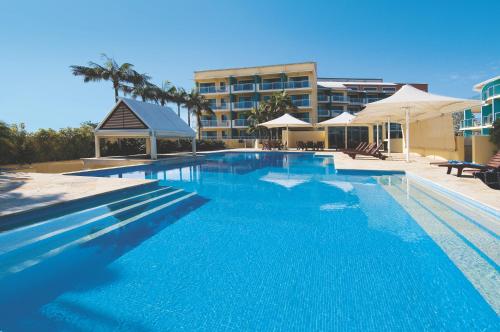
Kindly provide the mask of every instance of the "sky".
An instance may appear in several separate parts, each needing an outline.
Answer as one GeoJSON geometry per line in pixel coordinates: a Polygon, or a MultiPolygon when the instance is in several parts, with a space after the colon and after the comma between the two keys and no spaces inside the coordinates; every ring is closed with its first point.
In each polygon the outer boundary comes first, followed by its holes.
{"type": "Polygon", "coordinates": [[[194,86],[193,71],[200,70],[313,61],[317,62],[318,76],[335,77],[367,77],[382,78],[386,81],[428,83],[430,92],[452,96],[468,98],[477,94],[471,90],[474,84],[500,74],[500,44],[495,40],[500,1],[421,0],[401,1],[377,0],[283,1],[279,0],[225,1],[212,0],[138,1],[63,1],[17,1],[0,0],[0,120],[9,123],[24,123],[29,130],[75,126],[85,121],[99,122],[115,104],[111,82],[83,83],[82,77],[73,77],[69,65],[85,65],[90,61],[100,62],[102,52],[120,62],[131,62],[139,72],[148,73],[157,85],[166,80],[190,90],[194,86]]]}

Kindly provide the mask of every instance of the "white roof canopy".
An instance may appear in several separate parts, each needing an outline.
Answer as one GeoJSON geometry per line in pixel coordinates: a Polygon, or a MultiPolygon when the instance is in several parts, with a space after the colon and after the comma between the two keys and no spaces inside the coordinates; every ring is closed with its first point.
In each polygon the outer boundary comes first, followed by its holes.
{"type": "Polygon", "coordinates": [[[173,111],[168,107],[163,107],[159,105],[121,97],[114,107],[97,127],[95,131],[95,136],[134,136],[141,137],[145,136],[168,137],[196,137],[195,131],[190,127],[173,111]],[[132,114],[122,115],[114,112],[124,105],[129,109],[132,114]],[[119,119],[123,116],[123,125],[120,125],[120,121],[114,119],[114,124],[111,128],[105,125],[108,120],[115,116],[119,119]],[[141,121],[143,126],[127,126],[131,118],[135,119],[134,116],[141,121]]]}
{"type": "Polygon", "coordinates": [[[259,124],[259,126],[263,126],[268,128],[299,127],[313,127],[310,123],[300,120],[287,113],[282,116],[278,118],[259,124]]]}
{"type": "Polygon", "coordinates": [[[366,105],[365,109],[358,113],[356,117],[353,121],[355,123],[363,123],[382,122],[390,118],[391,122],[403,122],[405,119],[405,110],[409,110],[411,121],[415,121],[428,119],[451,113],[457,112],[475,106],[480,105],[482,101],[455,98],[428,93],[418,89],[410,85],[405,85],[393,95],[389,97],[366,105]]]}
{"type": "Polygon", "coordinates": [[[343,113],[335,117],[319,123],[317,123],[317,126],[321,126],[325,127],[330,126],[344,126],[350,124],[356,116],[353,115],[347,112],[343,112],[343,113]]]}

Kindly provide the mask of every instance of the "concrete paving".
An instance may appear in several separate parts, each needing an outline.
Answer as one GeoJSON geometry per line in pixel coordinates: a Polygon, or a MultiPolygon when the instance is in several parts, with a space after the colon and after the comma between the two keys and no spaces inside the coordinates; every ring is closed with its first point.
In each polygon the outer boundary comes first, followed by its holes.
{"type": "Polygon", "coordinates": [[[0,174],[0,217],[20,212],[64,202],[132,187],[152,182],[155,180],[131,179],[119,179],[95,177],[77,176],[58,174],[6,172],[0,174]]]}

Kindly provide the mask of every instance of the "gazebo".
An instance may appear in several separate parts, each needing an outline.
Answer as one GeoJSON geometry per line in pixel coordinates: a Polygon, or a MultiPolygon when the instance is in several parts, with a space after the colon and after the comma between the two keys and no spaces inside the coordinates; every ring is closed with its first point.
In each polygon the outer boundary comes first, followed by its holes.
{"type": "Polygon", "coordinates": [[[339,126],[343,126],[345,127],[344,136],[344,140],[345,148],[347,148],[347,126],[352,122],[355,117],[355,116],[347,112],[343,112],[343,113],[333,118],[321,122],[316,124],[316,126],[321,127],[339,126]]]}
{"type": "Polygon", "coordinates": [[[196,148],[195,131],[190,127],[169,108],[154,104],[148,103],[126,98],[121,98],[103,120],[99,124],[95,130],[95,144],[96,158],[100,158],[100,138],[146,138],[146,153],[151,155],[151,159],[157,159],[157,146],[156,142],[157,138],[190,138],[192,141],[192,152],[196,155],[196,148]]]}
{"type": "Polygon", "coordinates": [[[275,119],[259,124],[259,126],[263,126],[269,129],[274,128],[287,128],[287,139],[286,143],[288,148],[289,138],[289,134],[288,130],[293,127],[296,128],[312,127],[312,124],[309,123],[296,118],[291,115],[287,113],[275,119]]]}

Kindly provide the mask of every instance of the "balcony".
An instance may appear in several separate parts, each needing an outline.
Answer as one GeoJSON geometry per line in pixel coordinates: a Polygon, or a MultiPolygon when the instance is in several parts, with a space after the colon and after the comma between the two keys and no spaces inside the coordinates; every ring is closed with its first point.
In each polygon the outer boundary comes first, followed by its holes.
{"type": "Polygon", "coordinates": [[[483,91],[482,96],[482,100],[487,100],[496,96],[500,96],[500,84],[496,84],[483,91]]]}
{"type": "Polygon", "coordinates": [[[241,101],[237,102],[233,102],[232,105],[233,110],[247,110],[257,107],[258,103],[254,101],[241,101]]]}
{"type": "Polygon", "coordinates": [[[318,102],[321,103],[328,103],[330,100],[329,96],[324,94],[318,94],[318,102]]]}
{"type": "Polygon", "coordinates": [[[308,80],[304,80],[302,81],[291,81],[285,82],[285,89],[298,89],[309,88],[310,86],[310,84],[308,80]]]}
{"type": "Polygon", "coordinates": [[[202,127],[207,128],[229,128],[230,126],[230,120],[201,120],[201,123],[202,127]]]}
{"type": "Polygon", "coordinates": [[[233,128],[242,127],[248,127],[248,121],[245,119],[235,119],[237,120],[233,120],[233,128]]]}
{"type": "Polygon", "coordinates": [[[383,98],[373,97],[367,97],[369,98],[365,98],[365,103],[370,103],[378,101],[382,99],[383,98]]]}
{"type": "Polygon", "coordinates": [[[466,119],[461,121],[460,125],[460,129],[468,128],[481,127],[481,120],[477,118],[472,118],[470,119],[466,119]]]}
{"type": "Polygon", "coordinates": [[[296,100],[292,100],[293,105],[295,105],[297,107],[301,108],[301,107],[305,108],[310,107],[310,100],[308,99],[294,99],[296,100]]]}
{"type": "Polygon", "coordinates": [[[349,101],[349,99],[345,96],[335,95],[331,95],[333,96],[330,96],[331,101],[335,103],[348,103],[349,101]]]}
{"type": "Polygon", "coordinates": [[[396,89],[394,88],[383,88],[383,91],[382,92],[386,94],[392,94],[396,92],[396,89]]]}
{"type": "Polygon", "coordinates": [[[198,88],[198,92],[201,94],[209,94],[224,93],[228,93],[226,85],[218,87],[214,86],[201,86],[198,88]]]}
{"type": "Polygon", "coordinates": [[[362,105],[366,102],[364,102],[364,98],[350,97],[349,98],[349,102],[352,104],[362,105]]]}
{"type": "Polygon", "coordinates": [[[326,109],[318,109],[318,117],[330,117],[330,111],[326,109]]]}
{"type": "Polygon", "coordinates": [[[235,93],[253,92],[255,89],[255,84],[253,83],[242,83],[240,84],[233,84],[231,87],[232,92],[235,93]]]}
{"type": "Polygon", "coordinates": [[[210,105],[211,109],[215,112],[220,111],[228,111],[228,107],[229,108],[227,103],[222,103],[224,104],[212,104],[210,105]]]}
{"type": "Polygon", "coordinates": [[[259,85],[259,90],[262,91],[279,90],[283,90],[284,86],[284,83],[282,82],[264,82],[259,85]]]}

